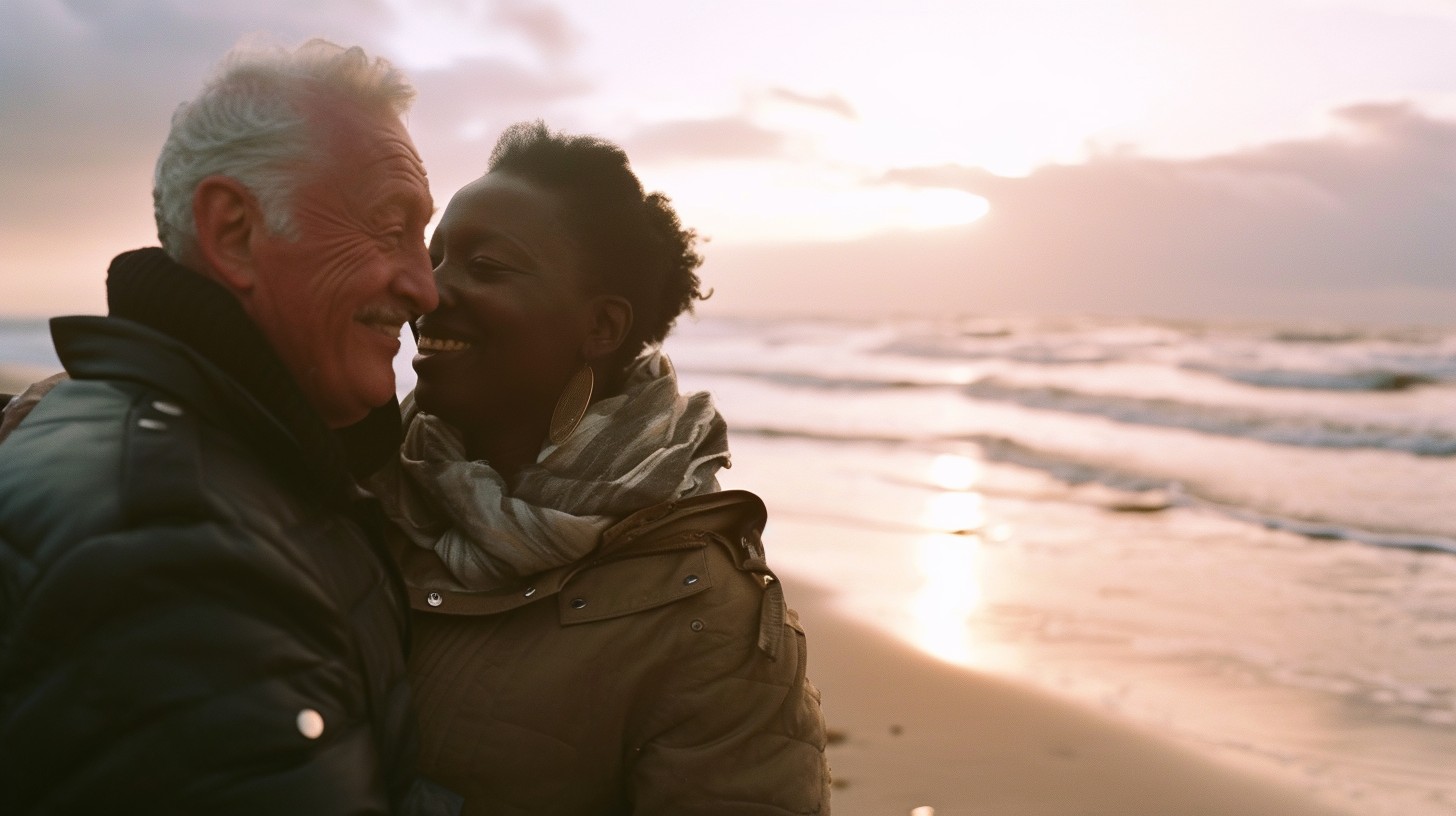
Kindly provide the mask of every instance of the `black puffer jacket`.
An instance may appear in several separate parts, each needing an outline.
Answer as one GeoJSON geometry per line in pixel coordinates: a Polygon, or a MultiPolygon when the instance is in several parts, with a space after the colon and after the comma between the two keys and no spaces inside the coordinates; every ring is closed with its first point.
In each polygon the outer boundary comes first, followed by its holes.
{"type": "Polygon", "coordinates": [[[113,317],[62,317],[51,323],[57,351],[71,376],[44,399],[0,448],[0,813],[374,814],[456,812],[459,799],[414,777],[416,737],[404,670],[408,612],[398,577],[378,538],[379,512],[354,486],[340,441],[314,413],[262,336],[226,290],[172,263],[159,249],[120,255],[107,282],[113,317]]]}

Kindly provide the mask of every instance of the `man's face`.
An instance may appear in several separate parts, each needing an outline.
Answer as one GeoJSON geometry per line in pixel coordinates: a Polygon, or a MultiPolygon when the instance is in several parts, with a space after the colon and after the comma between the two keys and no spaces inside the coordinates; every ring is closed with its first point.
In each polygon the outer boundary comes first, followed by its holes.
{"type": "Polygon", "coordinates": [[[358,421],[393,397],[395,385],[392,361],[400,346],[398,338],[402,324],[436,307],[437,297],[423,231],[434,209],[424,169],[403,124],[393,116],[339,103],[317,103],[311,119],[324,157],[306,176],[291,202],[297,240],[262,234],[254,244],[256,282],[247,307],[310,401],[330,427],[342,427],[358,421]]]}

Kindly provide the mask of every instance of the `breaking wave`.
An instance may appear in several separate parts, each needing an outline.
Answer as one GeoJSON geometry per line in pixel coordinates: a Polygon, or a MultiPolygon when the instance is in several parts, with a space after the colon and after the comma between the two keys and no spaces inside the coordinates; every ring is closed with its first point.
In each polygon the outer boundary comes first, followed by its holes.
{"type": "Polygon", "coordinates": [[[1015,465],[1043,472],[1072,487],[1094,482],[1128,494],[1144,494],[1150,491],[1164,491],[1167,496],[1166,506],[1195,507],[1244,522],[1316,539],[1348,541],[1373,546],[1417,551],[1456,554],[1456,537],[1368,530],[1356,526],[1294,518],[1223,503],[1202,497],[1178,482],[1078,460],[1074,458],[1039,450],[1005,437],[978,435],[932,438],[915,438],[884,435],[849,435],[764,427],[733,427],[732,435],[799,439],[840,444],[856,442],[865,443],[926,445],[934,447],[948,443],[975,444],[984,460],[1015,465]]]}
{"type": "Polygon", "coordinates": [[[1011,403],[1030,408],[1099,416],[1124,423],[1191,430],[1210,434],[1254,439],[1272,443],[1321,448],[1380,448],[1427,456],[1456,456],[1456,434],[1445,431],[1390,427],[1337,420],[1326,417],[1271,414],[1243,407],[1197,404],[1162,398],[1143,398],[1120,395],[1087,393],[1056,387],[1025,387],[988,379],[962,387],[967,397],[979,400],[1011,403]]]}
{"type": "MultiPolygon", "coordinates": [[[[1090,393],[1054,386],[1027,386],[989,378],[966,384],[894,378],[821,376],[807,373],[741,370],[696,372],[753,379],[787,387],[863,392],[896,389],[956,389],[971,399],[1012,404],[1035,409],[1103,417],[1127,424],[1180,429],[1303,447],[1347,449],[1370,448],[1393,450],[1424,456],[1456,456],[1456,431],[1366,424],[1324,416],[1275,413],[1247,407],[1193,403],[1174,399],[1090,393]]],[[[1414,385],[1394,374],[1343,375],[1280,371],[1274,372],[1222,373],[1231,379],[1273,387],[1387,391],[1414,385]]]]}
{"type": "Polygon", "coordinates": [[[1346,391],[1399,391],[1422,385],[1429,385],[1441,382],[1438,377],[1416,372],[1371,370],[1367,371],[1339,372],[1296,370],[1224,370],[1189,364],[1186,369],[1211,373],[1235,382],[1262,387],[1346,391]]]}

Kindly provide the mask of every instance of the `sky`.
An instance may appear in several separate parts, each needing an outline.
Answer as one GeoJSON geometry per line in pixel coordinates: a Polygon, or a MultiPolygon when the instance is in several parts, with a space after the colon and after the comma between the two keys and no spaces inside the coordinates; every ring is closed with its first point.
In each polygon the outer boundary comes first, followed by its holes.
{"type": "Polygon", "coordinates": [[[420,91],[408,120],[440,202],[483,170],[494,138],[511,122],[540,118],[557,129],[603,135],[624,145],[648,188],[664,190],[703,237],[709,314],[828,314],[1090,313],[1456,324],[1456,0],[1286,0],[1198,2],[1018,2],[591,0],[196,0],[0,0],[0,316],[104,311],[104,266],[119,251],[155,243],[149,176],[172,110],[198,90],[221,55],[242,39],[294,44],[314,35],[364,47],[405,67],[420,91]]]}

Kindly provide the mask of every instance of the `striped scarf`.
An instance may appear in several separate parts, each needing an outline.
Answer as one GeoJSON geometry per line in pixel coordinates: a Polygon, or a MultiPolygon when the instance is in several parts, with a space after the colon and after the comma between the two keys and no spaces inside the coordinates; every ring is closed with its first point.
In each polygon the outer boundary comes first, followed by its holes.
{"type": "Polygon", "coordinates": [[[596,548],[601,532],[633,512],[665,501],[717,491],[716,470],[730,465],[726,425],[706,391],[680,396],[674,371],[667,357],[656,351],[639,359],[630,369],[622,394],[594,402],[573,434],[558,447],[547,442],[534,464],[522,469],[513,488],[485,461],[468,461],[461,434],[436,416],[418,411],[411,394],[403,404],[406,435],[398,461],[372,480],[370,485],[383,504],[386,513],[413,545],[433,550],[464,589],[485,591],[580,559],[596,548]]]}

